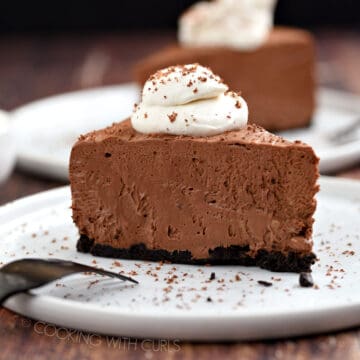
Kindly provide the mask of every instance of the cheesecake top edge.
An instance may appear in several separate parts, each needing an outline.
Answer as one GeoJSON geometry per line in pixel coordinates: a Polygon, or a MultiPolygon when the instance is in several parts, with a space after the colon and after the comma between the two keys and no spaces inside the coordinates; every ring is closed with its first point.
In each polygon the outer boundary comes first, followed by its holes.
{"type": "Polygon", "coordinates": [[[152,140],[173,141],[186,141],[190,140],[196,142],[205,142],[209,143],[222,142],[232,145],[248,145],[253,144],[283,147],[292,147],[308,149],[313,151],[312,147],[298,140],[293,142],[268,132],[263,128],[254,124],[250,124],[239,130],[229,131],[218,135],[197,137],[193,136],[174,135],[166,134],[142,134],[133,129],[129,118],[125,120],[99,130],[92,131],[86,134],[80,136],[78,140],[74,146],[80,143],[95,143],[102,142],[111,138],[115,138],[123,142],[135,143],[139,142],[152,140]]]}
{"type": "Polygon", "coordinates": [[[148,61],[148,59],[162,55],[164,50],[173,52],[182,51],[186,49],[192,50],[195,49],[199,52],[205,54],[222,52],[226,51],[232,53],[250,54],[259,52],[270,47],[288,45],[292,46],[297,45],[303,45],[310,46],[313,48],[315,43],[313,35],[308,31],[304,29],[281,26],[276,26],[271,30],[267,39],[259,48],[249,51],[235,49],[225,46],[186,46],[182,45],[176,41],[174,41],[166,45],[157,52],[138,62],[138,65],[148,61]]]}

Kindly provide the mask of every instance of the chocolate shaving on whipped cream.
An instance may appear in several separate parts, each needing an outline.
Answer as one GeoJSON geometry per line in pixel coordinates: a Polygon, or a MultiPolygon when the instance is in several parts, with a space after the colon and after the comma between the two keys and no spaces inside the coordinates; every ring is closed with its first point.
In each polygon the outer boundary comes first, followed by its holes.
{"type": "Polygon", "coordinates": [[[214,74],[210,69],[197,64],[188,64],[169,67],[158,71],[149,78],[143,87],[141,103],[135,108],[131,117],[131,122],[134,129],[141,133],[164,133],[176,135],[201,136],[210,136],[246,127],[248,118],[248,108],[244,99],[238,94],[229,90],[227,86],[220,77],[214,74]]]}

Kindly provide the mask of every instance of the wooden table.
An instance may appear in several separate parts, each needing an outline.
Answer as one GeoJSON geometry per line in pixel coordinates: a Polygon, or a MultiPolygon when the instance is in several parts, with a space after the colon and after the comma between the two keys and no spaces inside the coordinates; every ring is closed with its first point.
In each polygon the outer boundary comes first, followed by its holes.
{"type": "MultiPolygon", "coordinates": [[[[12,36],[0,37],[0,108],[9,110],[32,100],[58,93],[90,87],[131,81],[131,67],[134,61],[176,38],[174,33],[141,33],[117,34],[37,36],[12,36]]],[[[130,340],[125,338],[115,339],[77,332],[73,333],[50,326],[46,328],[44,325],[17,315],[0,307],[0,358],[72,359],[133,358],[158,359],[177,358],[198,359],[239,358],[262,359],[272,358],[281,359],[289,358],[294,359],[320,358],[325,359],[360,359],[360,328],[318,336],[284,340],[222,344],[180,344],[169,342],[130,340]]],[[[319,84],[360,94],[360,31],[321,30],[316,32],[318,47],[319,84]]],[[[29,194],[63,185],[63,183],[34,176],[17,170],[6,183],[0,186],[0,204],[4,203],[29,194]]],[[[360,179],[360,158],[359,164],[334,175],[360,179]]]]}

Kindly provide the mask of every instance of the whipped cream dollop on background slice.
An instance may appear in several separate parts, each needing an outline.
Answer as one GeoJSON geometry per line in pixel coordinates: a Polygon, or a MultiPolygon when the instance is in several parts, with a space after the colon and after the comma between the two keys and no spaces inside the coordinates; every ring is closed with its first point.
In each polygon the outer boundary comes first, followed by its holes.
{"type": "Polygon", "coordinates": [[[276,0],[215,0],[211,2],[200,2],[195,4],[182,15],[179,20],[179,31],[178,35],[180,43],[186,46],[224,46],[242,50],[252,50],[262,45],[267,39],[269,33],[273,26],[274,9],[276,4],[276,0]]]}
{"type": "Polygon", "coordinates": [[[163,133],[177,135],[202,136],[209,136],[245,127],[248,119],[248,108],[244,99],[234,92],[228,91],[228,86],[224,84],[219,76],[213,74],[211,70],[196,63],[182,66],[175,66],[160,70],[149,78],[144,86],[142,94],[142,102],[136,106],[131,117],[131,122],[134,129],[142,133],[163,133]]]}

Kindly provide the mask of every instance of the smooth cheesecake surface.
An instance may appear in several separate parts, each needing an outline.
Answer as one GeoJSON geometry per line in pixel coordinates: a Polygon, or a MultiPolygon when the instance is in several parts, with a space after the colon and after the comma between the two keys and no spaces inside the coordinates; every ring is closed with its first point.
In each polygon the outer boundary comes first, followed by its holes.
{"type": "MultiPolygon", "coordinates": [[[[187,252],[188,260],[211,262],[211,253],[216,249],[240,248],[249,259],[258,257],[259,252],[276,253],[300,259],[307,256],[312,261],[312,224],[316,203],[314,196],[318,190],[316,183],[318,176],[318,160],[311,147],[300,142],[293,143],[271,134],[258,126],[250,125],[243,129],[209,137],[199,137],[164,135],[146,135],[135,132],[128,120],[105,129],[93,132],[81,137],[72,149],[70,166],[73,218],[82,236],[92,242],[87,250],[99,255],[114,256],[110,249],[127,249],[141,245],[147,250],[174,252],[187,252]]],[[[234,254],[227,253],[222,263],[235,263],[234,254]]],[[[287,270],[302,271],[301,267],[292,269],[280,265],[274,270],[287,270]]],[[[143,254],[142,258],[154,258],[143,254]]]]}
{"type": "Polygon", "coordinates": [[[308,126],[311,120],[315,106],[315,55],[314,40],[309,32],[298,29],[283,27],[275,27],[271,32],[266,42],[260,48],[250,51],[242,51],[219,47],[184,47],[178,44],[171,45],[141,60],[134,68],[135,79],[139,84],[143,85],[150,75],[158,69],[178,64],[198,62],[210,68],[221,76],[232,90],[241,91],[249,106],[249,120],[269,130],[280,130],[308,126]]]}

